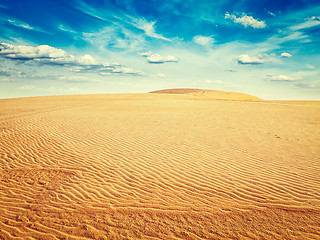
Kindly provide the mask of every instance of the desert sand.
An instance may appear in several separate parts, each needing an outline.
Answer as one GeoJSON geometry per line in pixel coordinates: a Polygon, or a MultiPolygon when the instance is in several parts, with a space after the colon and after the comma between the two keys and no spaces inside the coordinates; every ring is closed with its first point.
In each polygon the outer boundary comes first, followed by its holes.
{"type": "Polygon", "coordinates": [[[0,239],[320,239],[320,101],[265,101],[251,95],[194,89],[180,89],[141,94],[113,94],[37,97],[9,99],[0,99],[0,152],[1,160],[0,183],[0,239]]]}

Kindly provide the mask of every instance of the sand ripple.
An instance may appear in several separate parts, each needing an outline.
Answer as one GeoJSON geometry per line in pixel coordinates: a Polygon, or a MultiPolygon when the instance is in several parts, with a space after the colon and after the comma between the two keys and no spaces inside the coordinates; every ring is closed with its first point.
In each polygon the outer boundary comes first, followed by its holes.
{"type": "Polygon", "coordinates": [[[0,190],[0,239],[161,239],[318,239],[320,234],[320,121],[319,103],[279,102],[218,101],[198,95],[188,95],[146,94],[67,96],[12,99],[0,100],[0,190]]]}

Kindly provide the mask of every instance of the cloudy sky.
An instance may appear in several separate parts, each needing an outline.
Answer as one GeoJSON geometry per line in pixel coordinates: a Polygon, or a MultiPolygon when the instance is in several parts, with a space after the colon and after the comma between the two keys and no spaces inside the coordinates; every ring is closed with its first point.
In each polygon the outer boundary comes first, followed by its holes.
{"type": "Polygon", "coordinates": [[[266,99],[320,99],[320,4],[318,0],[273,0],[221,0],[217,1],[207,0],[55,0],[0,0],[0,98],[65,94],[144,92],[162,89],[184,87],[212,89],[247,93],[266,99]]]}

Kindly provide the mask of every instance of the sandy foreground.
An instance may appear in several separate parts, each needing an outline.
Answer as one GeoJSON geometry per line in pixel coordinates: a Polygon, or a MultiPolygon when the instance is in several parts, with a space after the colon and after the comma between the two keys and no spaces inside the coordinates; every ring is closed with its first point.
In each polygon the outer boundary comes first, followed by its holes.
{"type": "Polygon", "coordinates": [[[246,99],[243,95],[225,95],[225,100],[216,100],[212,93],[198,92],[194,94],[113,94],[0,99],[0,239],[320,239],[320,101],[261,101],[254,97],[246,99]]]}

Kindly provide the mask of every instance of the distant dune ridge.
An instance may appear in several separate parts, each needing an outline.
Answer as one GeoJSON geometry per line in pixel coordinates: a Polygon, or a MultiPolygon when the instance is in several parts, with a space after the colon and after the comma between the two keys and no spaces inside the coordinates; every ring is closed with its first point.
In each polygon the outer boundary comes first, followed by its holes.
{"type": "Polygon", "coordinates": [[[0,99],[0,239],[69,239],[226,239],[320,239],[320,101],[263,101],[250,95],[198,89],[172,89],[158,91],[154,93],[132,94],[106,94],[0,99]]]}
{"type": "Polygon", "coordinates": [[[197,97],[197,96],[202,98],[200,99],[207,99],[226,100],[235,100],[256,101],[262,101],[262,99],[254,96],[242,93],[233,92],[229,92],[214,90],[197,89],[193,88],[177,88],[175,89],[168,89],[155,91],[149,92],[152,93],[173,94],[184,94],[197,97]]]}

